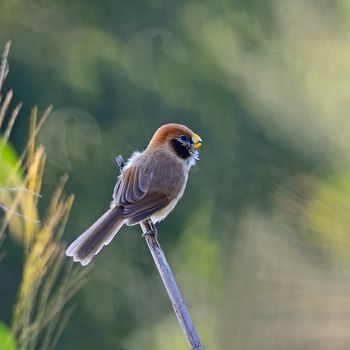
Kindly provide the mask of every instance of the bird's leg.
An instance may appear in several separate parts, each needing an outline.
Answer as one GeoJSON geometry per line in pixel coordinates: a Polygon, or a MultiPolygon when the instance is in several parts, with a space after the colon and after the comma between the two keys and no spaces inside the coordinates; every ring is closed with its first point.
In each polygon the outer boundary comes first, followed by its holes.
{"type": "Polygon", "coordinates": [[[158,233],[155,224],[153,223],[151,219],[147,219],[142,222],[142,228],[143,232],[142,237],[144,237],[144,238],[148,236],[155,236],[157,239],[158,233]]]}

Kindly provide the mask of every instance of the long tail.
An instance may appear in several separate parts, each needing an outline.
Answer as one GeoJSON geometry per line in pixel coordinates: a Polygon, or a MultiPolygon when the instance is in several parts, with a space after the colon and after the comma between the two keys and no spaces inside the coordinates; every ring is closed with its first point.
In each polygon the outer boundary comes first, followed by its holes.
{"type": "Polygon", "coordinates": [[[109,244],[124,223],[124,219],[122,215],[123,208],[119,207],[113,207],[106,212],[89,228],[83,233],[70,245],[66,251],[66,255],[73,257],[73,261],[80,262],[83,267],[90,263],[93,258],[104,246],[109,244]]]}

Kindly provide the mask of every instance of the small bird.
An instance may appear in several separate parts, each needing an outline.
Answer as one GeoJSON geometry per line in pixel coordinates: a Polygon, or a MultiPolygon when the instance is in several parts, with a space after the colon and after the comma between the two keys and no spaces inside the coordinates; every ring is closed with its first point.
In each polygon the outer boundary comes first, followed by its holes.
{"type": "Polygon", "coordinates": [[[186,186],[189,171],[199,158],[199,149],[202,144],[201,138],[185,125],[170,123],[162,126],[156,131],[146,149],[142,152],[135,151],[128,160],[121,171],[114,189],[113,198],[110,209],[103,214],[96,222],[76,239],[66,250],[66,255],[73,257],[73,261],[79,262],[84,266],[90,263],[94,256],[99,253],[103,246],[108,245],[124,224],[129,226],[138,224],[143,221],[149,219],[154,223],[161,221],[172,211],[183,194],[186,186]]]}

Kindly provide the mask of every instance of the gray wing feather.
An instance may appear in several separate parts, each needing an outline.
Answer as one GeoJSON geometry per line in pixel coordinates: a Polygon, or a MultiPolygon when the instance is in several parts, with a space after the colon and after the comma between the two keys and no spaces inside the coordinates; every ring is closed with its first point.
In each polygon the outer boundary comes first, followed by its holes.
{"type": "Polygon", "coordinates": [[[141,211],[139,211],[136,213],[132,213],[127,216],[127,224],[129,225],[133,225],[151,217],[154,213],[163,208],[168,204],[169,204],[169,202],[166,198],[166,200],[156,203],[154,203],[151,207],[145,208],[141,211]]]}
{"type": "Polygon", "coordinates": [[[152,180],[153,174],[150,170],[139,167],[132,166],[126,169],[121,175],[118,180],[114,190],[113,198],[115,204],[120,205],[126,205],[130,203],[134,203],[138,201],[144,197],[149,189],[152,180]]]}
{"type": "Polygon", "coordinates": [[[113,196],[115,205],[121,206],[124,208],[122,216],[127,220],[128,224],[132,225],[150,217],[152,214],[168,205],[170,202],[169,198],[164,194],[155,192],[150,193],[149,190],[151,186],[153,176],[153,172],[150,170],[141,166],[137,167],[135,166],[131,166],[124,171],[119,178],[114,190],[114,194],[113,196]]]}
{"type": "Polygon", "coordinates": [[[143,193],[147,192],[150,186],[153,176],[153,172],[150,170],[146,168],[141,168],[138,173],[138,184],[139,190],[143,193]]]}

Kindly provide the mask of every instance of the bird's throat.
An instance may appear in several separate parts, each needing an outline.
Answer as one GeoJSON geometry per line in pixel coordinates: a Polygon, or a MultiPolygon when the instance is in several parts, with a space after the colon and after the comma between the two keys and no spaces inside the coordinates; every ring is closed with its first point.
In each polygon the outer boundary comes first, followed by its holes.
{"type": "Polygon", "coordinates": [[[175,152],[179,157],[183,159],[187,159],[191,156],[191,152],[189,148],[180,141],[176,139],[172,139],[171,142],[173,149],[174,147],[175,152]]]}

